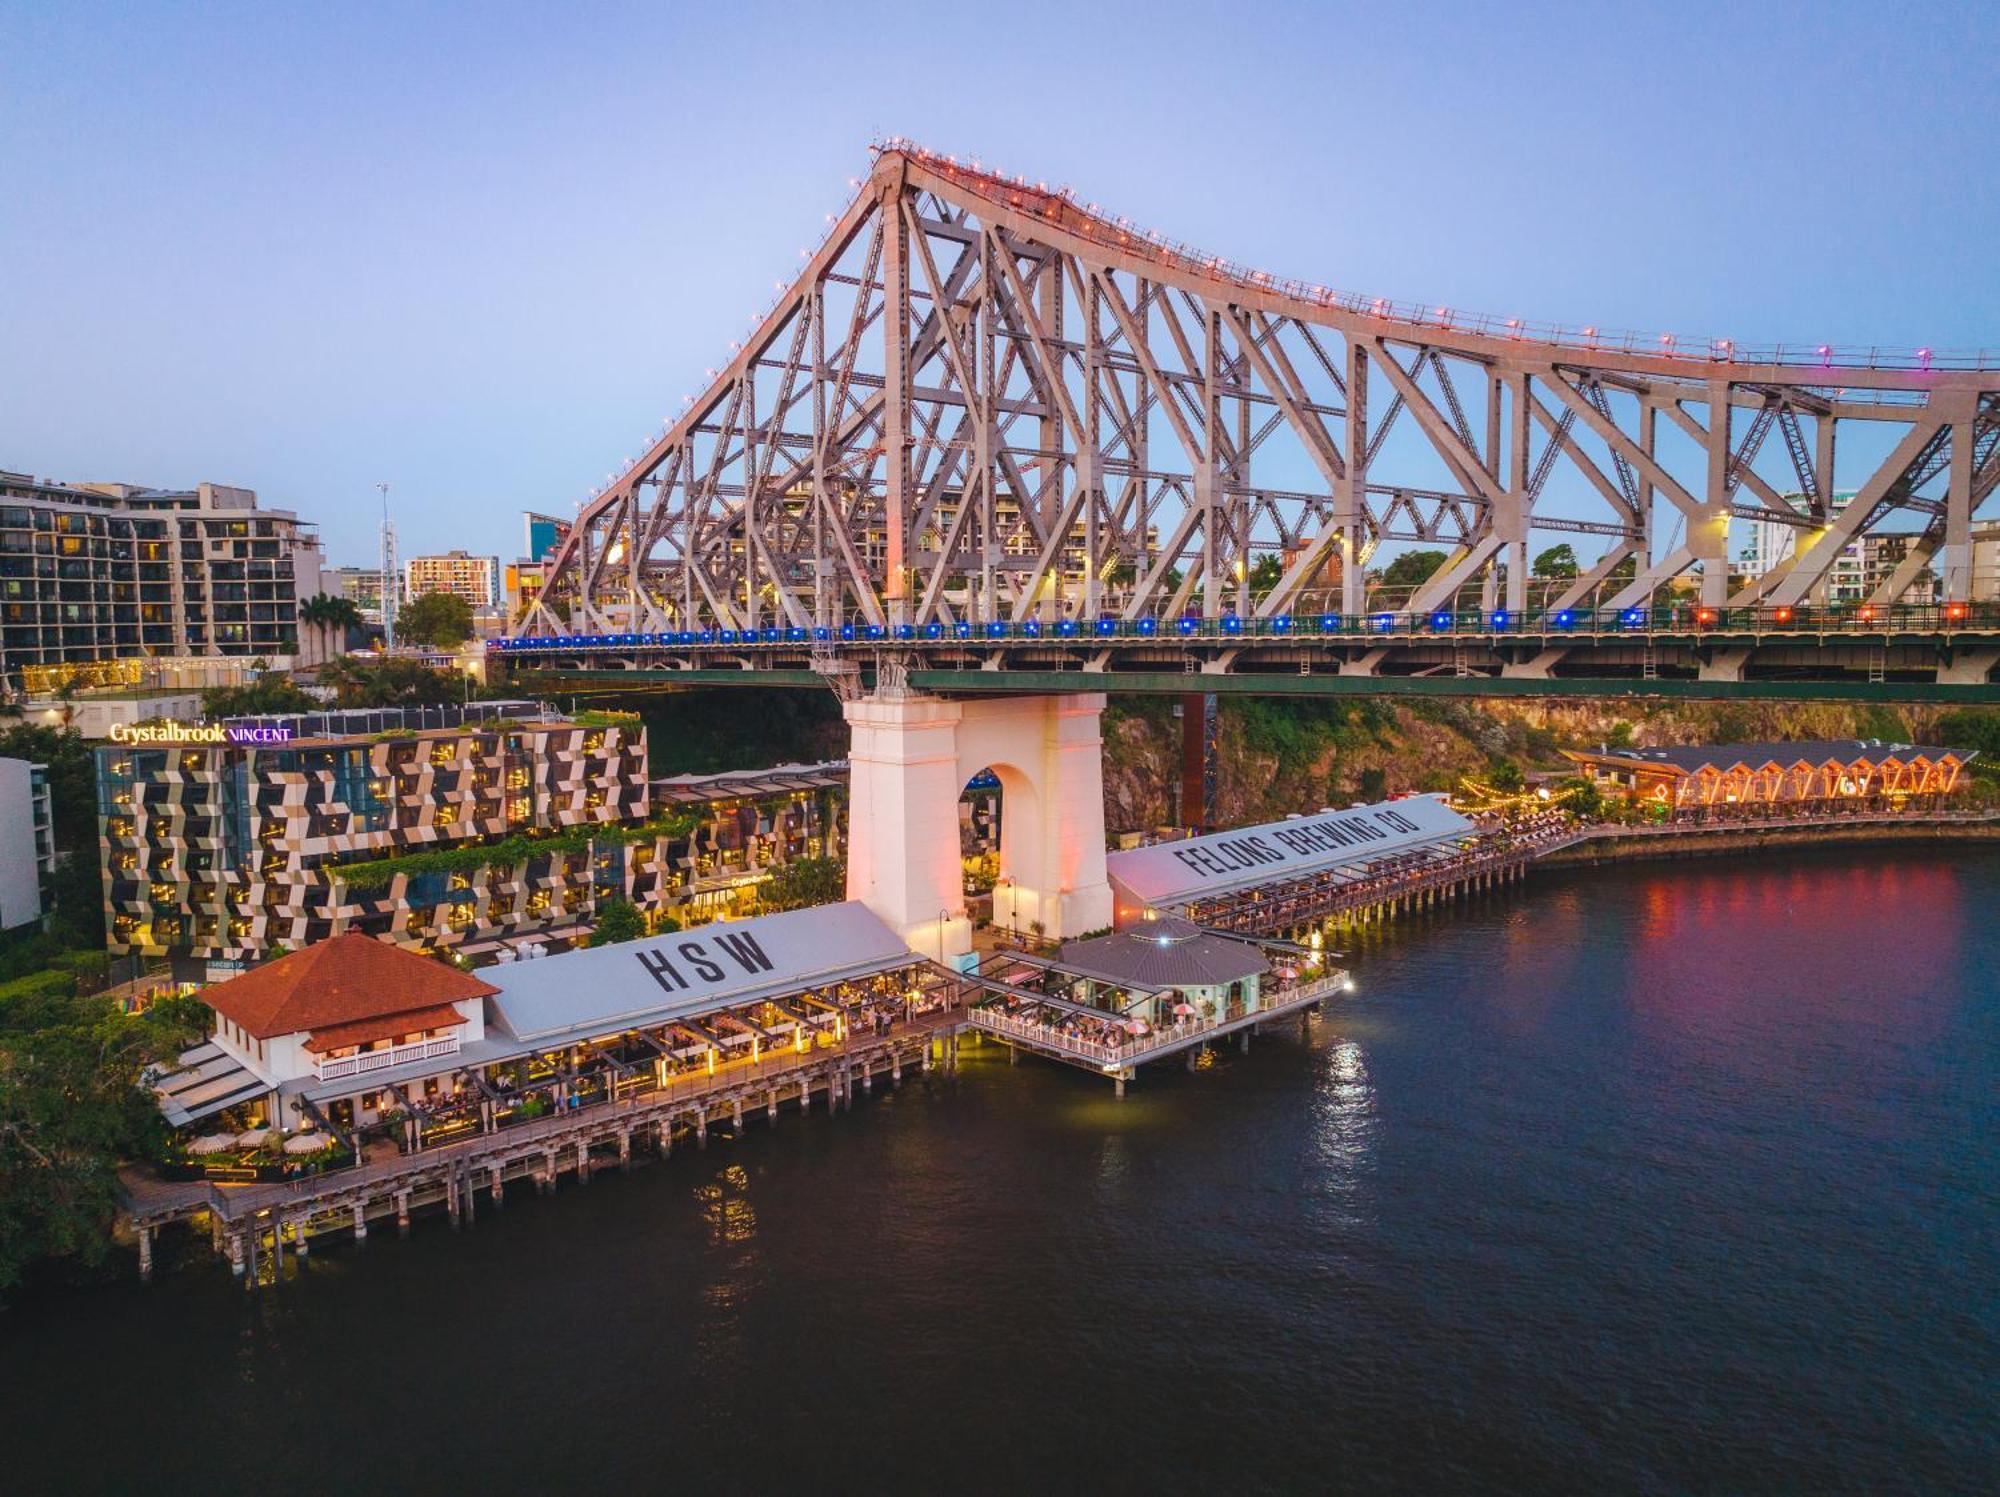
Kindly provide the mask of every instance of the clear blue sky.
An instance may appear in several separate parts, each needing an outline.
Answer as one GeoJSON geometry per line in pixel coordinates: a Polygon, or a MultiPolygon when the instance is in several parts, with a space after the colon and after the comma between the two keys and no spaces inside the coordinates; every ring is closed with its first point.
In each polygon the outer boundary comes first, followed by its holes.
{"type": "Polygon", "coordinates": [[[0,466],[73,479],[243,483],[320,521],[335,563],[372,558],[375,481],[390,481],[406,553],[455,545],[514,554],[524,506],[564,512],[689,394],[866,168],[870,135],[896,132],[1042,178],[1235,259],[1343,287],[1509,315],[1760,340],[2000,346],[1996,3],[1334,4],[673,5],[96,5],[0,0],[0,466]]]}

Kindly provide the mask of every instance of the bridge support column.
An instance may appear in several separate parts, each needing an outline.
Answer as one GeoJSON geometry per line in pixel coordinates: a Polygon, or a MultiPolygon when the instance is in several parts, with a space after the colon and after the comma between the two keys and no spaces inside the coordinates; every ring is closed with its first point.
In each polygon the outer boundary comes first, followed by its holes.
{"type": "Polygon", "coordinates": [[[1937,675],[1938,684],[1986,685],[1996,662],[2000,660],[2000,652],[1992,649],[1956,649],[1952,659],[1940,664],[1937,675]]]}
{"type": "Polygon", "coordinates": [[[965,784],[982,770],[991,770],[1002,783],[1001,878],[994,895],[995,924],[1058,939],[1110,926],[1113,912],[1104,849],[1100,720],[1105,698],[1097,693],[955,702],[911,694],[871,697],[848,703],[845,711],[852,735],[847,895],[867,905],[920,953],[946,960],[971,948],[957,835],[957,802],[965,784]]]}
{"type": "Polygon", "coordinates": [[[1744,679],[1744,668],[1752,652],[1750,647],[1727,647],[1714,649],[1698,662],[1697,679],[1703,681],[1716,681],[1737,682],[1744,679]]]}

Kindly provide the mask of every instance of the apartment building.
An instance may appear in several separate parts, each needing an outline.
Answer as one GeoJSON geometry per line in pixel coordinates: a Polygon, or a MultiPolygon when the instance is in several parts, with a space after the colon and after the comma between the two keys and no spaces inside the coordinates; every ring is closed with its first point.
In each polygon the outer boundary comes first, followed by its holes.
{"type": "Polygon", "coordinates": [[[261,509],[253,490],[206,483],[187,489],[161,489],[122,484],[61,484],[0,471],[0,684],[49,689],[80,668],[150,657],[194,659],[222,656],[289,660],[298,649],[298,603],[321,590],[321,554],[315,528],[290,511],[261,509]]]}

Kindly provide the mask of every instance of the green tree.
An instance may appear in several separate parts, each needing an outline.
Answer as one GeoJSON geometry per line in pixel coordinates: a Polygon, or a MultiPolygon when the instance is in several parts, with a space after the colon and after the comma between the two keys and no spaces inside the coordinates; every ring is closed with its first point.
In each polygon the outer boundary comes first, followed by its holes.
{"type": "Polygon", "coordinates": [[[1379,767],[1362,769],[1358,778],[1357,787],[1357,797],[1366,802],[1377,802],[1385,799],[1387,793],[1386,774],[1385,770],[1379,767]]]}
{"type": "Polygon", "coordinates": [[[1580,565],[1572,546],[1566,542],[1544,549],[1535,557],[1532,567],[1532,575],[1538,578],[1561,579],[1573,579],[1580,574],[1580,565]]]}
{"type": "Polygon", "coordinates": [[[25,1267],[40,1258],[75,1257],[92,1264],[104,1258],[118,1197],[116,1170],[119,1159],[152,1153],[163,1138],[165,1125],[141,1079],[147,1066],[170,1062],[205,1032],[209,1011],[195,999],[166,999],[131,1017],[107,999],[75,997],[69,973],[44,973],[0,987],[0,1293],[16,1285],[25,1267]]]}
{"type": "Polygon", "coordinates": [[[1936,740],[1946,747],[1976,750],[1987,760],[2000,760],[2000,713],[1976,708],[1960,708],[1939,715],[1935,728],[1936,740]]]}
{"type": "Polygon", "coordinates": [[[1283,578],[1284,561],[1278,554],[1266,552],[1258,556],[1248,569],[1247,578],[1248,587],[1252,597],[1260,599],[1271,593],[1283,578]]]}
{"type": "Polygon", "coordinates": [[[362,656],[338,656],[320,669],[319,681],[333,690],[339,707],[426,706],[446,705],[460,701],[472,690],[466,678],[454,672],[441,671],[405,657],[385,656],[378,660],[362,656]]]}
{"type": "Polygon", "coordinates": [[[1603,807],[1603,797],[1595,782],[1582,775],[1563,779],[1553,787],[1551,793],[1562,797],[1562,807],[1580,817],[1595,818],[1601,814],[1603,807]]]}
{"type": "Polygon", "coordinates": [[[79,734],[69,728],[20,722],[0,732],[0,757],[19,758],[44,765],[47,770],[54,833],[58,847],[94,846],[97,842],[95,766],[91,748],[79,734]]]}
{"type": "Polygon", "coordinates": [[[268,672],[247,685],[207,688],[202,693],[203,714],[211,718],[278,715],[318,711],[323,704],[295,682],[288,673],[268,672]]]}
{"type": "Polygon", "coordinates": [[[775,870],[760,890],[760,904],[766,911],[775,912],[801,908],[838,901],[845,896],[845,869],[838,860],[822,857],[796,859],[775,870]]]}
{"type": "Polygon", "coordinates": [[[446,593],[427,593],[402,606],[396,616],[396,632],[398,639],[417,645],[440,649],[454,649],[472,636],[473,618],[471,604],[459,596],[446,593]]]}
{"type": "Polygon", "coordinates": [[[337,638],[342,651],[347,647],[354,632],[363,627],[363,618],[357,606],[348,598],[319,592],[300,605],[301,622],[319,632],[328,656],[340,652],[331,647],[337,638]]]}
{"type": "Polygon", "coordinates": [[[622,897],[600,901],[596,914],[596,921],[588,943],[591,948],[630,941],[645,934],[645,922],[641,912],[629,901],[622,897]]]}
{"type": "Polygon", "coordinates": [[[1420,549],[1403,553],[1390,562],[1381,575],[1381,584],[1387,588],[1413,589],[1426,581],[1446,563],[1447,555],[1442,550],[1420,549]]]}
{"type": "Polygon", "coordinates": [[[1509,793],[1517,793],[1523,789],[1525,782],[1523,771],[1517,763],[1510,759],[1500,758],[1490,762],[1486,777],[1487,783],[1494,789],[1509,793]]]}

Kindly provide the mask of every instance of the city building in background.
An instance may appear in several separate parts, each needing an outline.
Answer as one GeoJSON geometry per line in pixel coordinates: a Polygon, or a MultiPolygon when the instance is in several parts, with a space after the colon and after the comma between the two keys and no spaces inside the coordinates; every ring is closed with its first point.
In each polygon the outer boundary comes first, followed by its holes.
{"type": "Polygon", "coordinates": [[[58,484],[15,473],[0,473],[0,686],[41,690],[83,668],[150,658],[246,657],[286,665],[299,649],[299,602],[322,590],[320,549],[315,528],[290,511],[259,509],[255,491],[203,482],[192,489],[157,489],[124,484],[58,484]]]}
{"type": "Polygon", "coordinates": [[[504,607],[508,620],[517,619],[539,599],[550,561],[571,528],[570,521],[534,512],[523,512],[523,550],[520,558],[505,567],[503,575],[504,607]]]}
{"type": "Polygon", "coordinates": [[[1595,751],[1563,751],[1600,790],[1675,817],[1704,815],[1720,810],[1823,810],[1869,807],[1901,810],[1912,803],[1933,804],[1959,791],[1965,783],[1963,769],[1977,753],[1867,739],[1846,739],[1651,748],[1605,748],[1595,751]]]}
{"type": "Polygon", "coordinates": [[[45,766],[20,759],[0,758],[0,930],[10,930],[39,921],[49,910],[49,893],[55,862],[51,798],[45,766]]]}
{"type": "MultiPolygon", "coordinates": [[[[1857,537],[1841,550],[1815,596],[1821,603],[1850,604],[1867,602],[1888,583],[1909,556],[1918,539],[1914,533],[1886,533],[1857,537]]],[[[1748,542],[1742,554],[1738,574],[1743,581],[1759,579],[1795,557],[1801,537],[1812,533],[1797,526],[1770,520],[1750,521],[1748,542]]],[[[1918,571],[1899,601],[1913,606],[1936,602],[1939,578],[1928,564],[1918,571]]],[[[1854,490],[1834,493],[1830,508],[1832,516],[1842,513],[1855,497],[1854,490]]],[[[1784,498],[1804,511],[1809,496],[1794,492],[1784,498]]]]}
{"type": "Polygon", "coordinates": [[[546,578],[548,565],[546,561],[521,560],[508,564],[504,570],[504,587],[507,615],[510,620],[519,617],[539,599],[546,578]]]}
{"type": "Polygon", "coordinates": [[[404,596],[408,601],[433,593],[444,593],[462,598],[477,612],[497,608],[502,600],[498,557],[471,555],[459,549],[445,553],[411,557],[404,564],[404,596]]]}
{"type": "Polygon", "coordinates": [[[353,603],[365,622],[379,627],[382,623],[382,574],[379,566],[344,566],[329,570],[325,575],[325,591],[353,603]]]}
{"type": "Polygon", "coordinates": [[[524,536],[523,560],[541,562],[551,559],[571,528],[571,522],[560,518],[532,512],[523,512],[524,536]]]}
{"type": "Polygon", "coordinates": [[[2000,522],[1974,526],[1972,533],[1972,552],[1970,572],[1970,600],[1977,602],[2000,602],[2000,522]]]}

